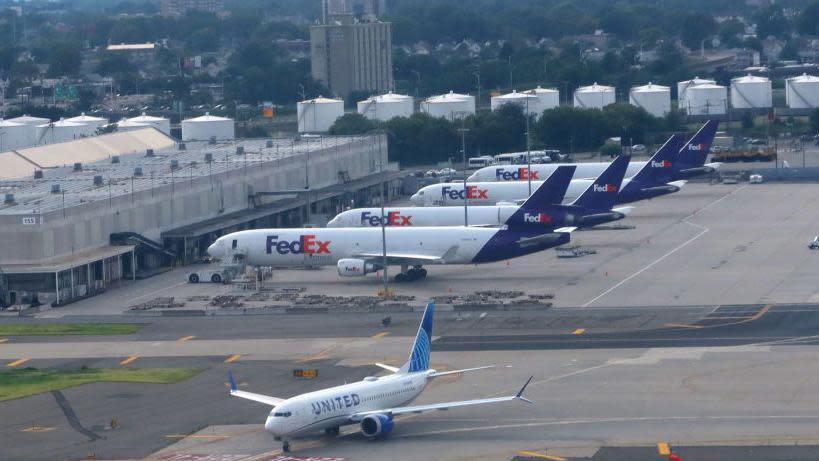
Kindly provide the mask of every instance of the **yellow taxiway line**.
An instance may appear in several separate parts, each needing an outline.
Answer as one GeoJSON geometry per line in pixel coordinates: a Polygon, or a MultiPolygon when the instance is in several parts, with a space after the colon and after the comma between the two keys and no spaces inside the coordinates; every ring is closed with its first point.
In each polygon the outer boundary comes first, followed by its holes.
{"type": "Polygon", "coordinates": [[[231,363],[235,362],[240,359],[242,355],[240,354],[233,354],[224,360],[224,363],[231,363]]]}
{"type": "Polygon", "coordinates": [[[378,339],[383,337],[389,335],[389,332],[385,331],[384,332],[380,332],[376,334],[375,334],[370,338],[374,339],[378,339]]]}
{"type": "Polygon", "coordinates": [[[179,338],[178,342],[179,341],[181,342],[188,341],[195,338],[195,336],[191,335],[179,338]]]}
{"type": "Polygon", "coordinates": [[[548,460],[555,461],[567,461],[566,458],[544,454],[538,452],[532,451],[518,451],[518,455],[531,457],[535,457],[548,460]]]}
{"type": "Polygon", "coordinates": [[[19,359],[7,364],[6,366],[9,367],[15,367],[25,363],[29,361],[31,359],[27,358],[23,358],[19,359]]]}
{"type": "Polygon", "coordinates": [[[129,356],[129,357],[121,361],[120,360],[120,365],[127,365],[135,361],[140,357],[138,356],[129,356]]]}

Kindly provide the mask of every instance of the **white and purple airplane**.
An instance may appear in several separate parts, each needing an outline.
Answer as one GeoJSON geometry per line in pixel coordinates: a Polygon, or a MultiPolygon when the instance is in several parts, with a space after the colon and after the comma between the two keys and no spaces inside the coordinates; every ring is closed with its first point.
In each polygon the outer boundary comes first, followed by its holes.
{"type": "MultiPolygon", "coordinates": [[[[480,168],[467,178],[468,182],[516,181],[541,180],[551,174],[558,167],[568,165],[576,165],[575,178],[579,179],[596,177],[601,174],[609,164],[604,162],[588,162],[573,164],[537,164],[531,165],[531,174],[528,165],[494,165],[480,168]]],[[[671,180],[679,180],[688,179],[712,172],[719,167],[719,163],[705,164],[719,124],[718,120],[709,120],[700,129],[683,147],[675,160],[675,170],[671,180]]],[[[625,176],[629,178],[635,175],[646,165],[646,161],[638,161],[629,163],[625,176]]]]}
{"type": "Polygon", "coordinates": [[[386,245],[382,245],[382,227],[266,229],[239,231],[218,238],[207,250],[210,255],[218,259],[240,254],[244,263],[252,266],[279,267],[336,266],[341,277],[361,277],[381,270],[385,264],[401,266],[401,272],[394,277],[397,282],[417,280],[426,277],[427,272],[422,265],[433,264],[467,265],[502,261],[546,250],[569,242],[571,233],[577,227],[561,227],[554,224],[560,220],[547,219],[542,211],[549,205],[547,188],[538,188],[501,227],[384,227],[386,245]]]}
{"type": "MultiPolygon", "coordinates": [[[[566,219],[558,225],[566,226],[589,227],[622,219],[634,208],[629,206],[613,208],[631,157],[621,156],[611,162],[607,167],[577,199],[567,205],[561,205],[574,173],[575,166],[563,166],[556,169],[546,180],[543,185],[550,194],[546,199],[551,204],[541,211],[554,221],[563,212],[566,219]]],[[[382,214],[381,208],[361,208],[344,211],[328,222],[327,227],[370,227],[391,226],[459,226],[464,224],[464,214],[459,208],[430,206],[432,207],[385,207],[382,214]]],[[[467,208],[468,224],[474,226],[502,226],[519,208],[518,205],[499,205],[471,206],[467,208]]]]}
{"type": "Polygon", "coordinates": [[[290,440],[309,434],[322,431],[329,435],[339,435],[341,425],[359,425],[363,435],[372,438],[385,437],[393,430],[395,416],[514,401],[533,403],[522,395],[532,376],[515,395],[499,397],[407,406],[418,397],[430,381],[438,377],[491,368],[492,365],[466,369],[439,372],[430,368],[430,354],[432,338],[434,304],[430,301],[425,310],[408,361],[400,368],[378,363],[376,365],[391,372],[388,376],[369,376],[360,381],[299,395],[285,399],[239,390],[233,375],[229,371],[230,395],[262,403],[272,408],[265,422],[264,429],[283,442],[283,452],[290,452],[290,440]]]}
{"type": "MultiPolygon", "coordinates": [[[[467,183],[466,189],[463,182],[438,183],[423,187],[411,197],[411,202],[418,206],[463,206],[465,200],[470,205],[495,205],[500,202],[508,202],[515,203],[528,197],[530,189],[527,181],[511,181],[499,182],[491,181],[487,182],[467,183]]],[[[671,181],[674,174],[674,162],[684,141],[681,135],[673,135],[640,170],[637,174],[622,181],[622,186],[617,192],[616,204],[623,204],[678,192],[686,181],[671,181]]],[[[563,202],[572,202],[594,184],[595,179],[572,179],[563,202]]],[[[539,187],[544,181],[531,181],[531,188],[539,187]]]]}

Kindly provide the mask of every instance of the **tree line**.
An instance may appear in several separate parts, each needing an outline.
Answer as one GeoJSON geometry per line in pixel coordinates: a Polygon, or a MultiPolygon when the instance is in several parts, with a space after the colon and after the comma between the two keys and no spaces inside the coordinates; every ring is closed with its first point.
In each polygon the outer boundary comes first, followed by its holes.
{"type": "MultiPolygon", "coordinates": [[[[461,159],[461,148],[464,137],[468,157],[526,150],[526,117],[521,107],[514,104],[507,104],[495,111],[480,111],[463,119],[453,120],[432,117],[424,113],[416,113],[409,117],[397,117],[385,122],[373,121],[357,113],[347,114],[337,120],[330,129],[330,135],[350,135],[381,131],[387,133],[390,160],[406,165],[432,164],[449,160],[457,162],[461,159]]],[[[631,143],[660,143],[665,133],[682,128],[681,119],[675,112],[664,118],[654,117],[641,108],[617,102],[601,110],[563,107],[546,110],[538,117],[530,116],[531,149],[550,148],[566,152],[597,151],[609,137],[624,136],[631,143]]]]}

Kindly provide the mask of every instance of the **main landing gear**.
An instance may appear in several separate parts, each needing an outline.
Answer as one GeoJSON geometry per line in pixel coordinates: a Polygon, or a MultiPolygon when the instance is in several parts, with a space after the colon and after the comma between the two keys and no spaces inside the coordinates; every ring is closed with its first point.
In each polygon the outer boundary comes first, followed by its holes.
{"type": "Polygon", "coordinates": [[[285,440],[282,443],[282,451],[285,453],[289,453],[290,451],[290,446],[289,441],[285,440]]]}
{"type": "Polygon", "coordinates": [[[427,270],[418,265],[411,268],[402,265],[401,272],[395,276],[394,280],[399,283],[404,282],[410,282],[418,280],[427,277],[427,270]]]}
{"type": "Polygon", "coordinates": [[[337,427],[333,427],[325,429],[325,433],[326,435],[334,437],[339,435],[340,433],[340,427],[336,426],[337,427]]]}

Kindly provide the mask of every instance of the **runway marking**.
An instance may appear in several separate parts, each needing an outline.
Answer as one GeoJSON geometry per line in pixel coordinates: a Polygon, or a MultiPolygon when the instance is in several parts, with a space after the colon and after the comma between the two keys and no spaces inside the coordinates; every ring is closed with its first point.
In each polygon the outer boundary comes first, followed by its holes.
{"type": "Polygon", "coordinates": [[[705,210],[747,187],[746,185],[738,188],[718,199],[695,211],[681,220],[682,223],[688,224],[694,227],[701,229],[700,233],[671,250],[646,266],[632,274],[599,295],[593,298],[580,307],[585,308],[607,295],[613,291],[675,253],[691,243],[695,241],[710,231],[707,227],[688,221],[699,213],[705,210]]]}
{"type": "Polygon", "coordinates": [[[584,328],[577,328],[571,333],[574,335],[579,335],[584,334],[587,330],[584,328]]]}
{"type": "Polygon", "coordinates": [[[37,433],[49,432],[52,431],[56,428],[55,427],[33,426],[29,427],[21,430],[21,432],[37,433]]]}
{"type": "Polygon", "coordinates": [[[27,358],[23,358],[19,359],[7,364],[6,366],[9,367],[15,367],[25,363],[29,361],[31,359],[27,358]]]}
{"type": "Polygon", "coordinates": [[[233,354],[224,360],[224,363],[232,363],[240,359],[242,355],[240,354],[233,354]]]}
{"type": "Polygon", "coordinates": [[[662,455],[666,456],[671,454],[671,452],[669,444],[665,442],[661,442],[657,443],[657,449],[659,454],[662,455]]]}
{"type": "Polygon", "coordinates": [[[0,338],[0,343],[5,343],[9,341],[9,339],[7,338],[0,338]]]}
{"type": "Polygon", "coordinates": [[[182,439],[186,438],[197,439],[227,439],[231,437],[227,435],[200,435],[192,434],[194,435],[176,434],[169,434],[164,436],[165,438],[172,439],[182,439]]]}
{"type": "Polygon", "coordinates": [[[670,328],[683,328],[700,329],[705,327],[701,325],[686,324],[668,323],[667,323],[663,326],[670,328]]]}
{"type": "Polygon", "coordinates": [[[138,356],[129,356],[129,357],[121,361],[120,360],[120,365],[127,365],[135,361],[140,357],[138,356]]]}
{"type": "Polygon", "coordinates": [[[333,347],[329,347],[322,350],[315,354],[309,355],[296,361],[295,363],[303,363],[327,359],[329,357],[328,352],[333,349],[333,347]]]}
{"type": "Polygon", "coordinates": [[[375,334],[370,338],[374,339],[378,339],[383,337],[389,335],[389,332],[387,331],[383,331],[385,332],[380,332],[376,334],[375,334]]]}
{"type": "Polygon", "coordinates": [[[191,340],[195,338],[197,336],[190,335],[189,336],[185,336],[178,339],[179,342],[182,342],[191,340]]]}
{"type": "Polygon", "coordinates": [[[524,456],[535,457],[549,460],[554,461],[567,461],[566,458],[544,454],[538,452],[532,451],[519,451],[517,455],[524,456]]]}

